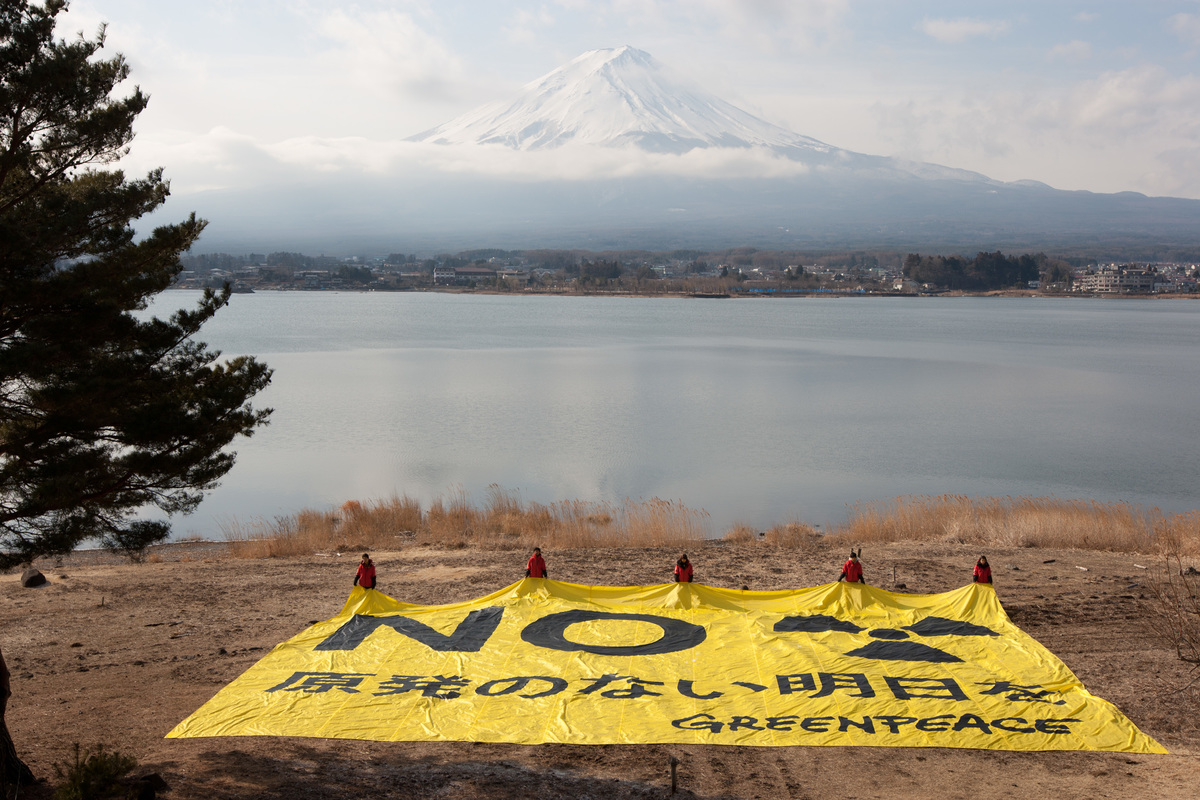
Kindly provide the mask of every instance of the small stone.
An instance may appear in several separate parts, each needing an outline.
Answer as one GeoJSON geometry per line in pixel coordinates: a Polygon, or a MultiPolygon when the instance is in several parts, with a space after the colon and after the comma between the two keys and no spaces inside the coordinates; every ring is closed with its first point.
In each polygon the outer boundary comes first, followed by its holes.
{"type": "Polygon", "coordinates": [[[26,588],[32,588],[46,584],[47,580],[43,574],[35,568],[30,567],[23,572],[21,576],[21,585],[26,588]]]}

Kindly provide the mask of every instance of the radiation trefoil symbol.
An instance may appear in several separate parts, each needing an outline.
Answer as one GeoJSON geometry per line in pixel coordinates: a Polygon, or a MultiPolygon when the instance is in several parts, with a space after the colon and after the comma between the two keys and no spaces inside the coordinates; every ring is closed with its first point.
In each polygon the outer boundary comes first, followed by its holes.
{"type": "MultiPolygon", "coordinates": [[[[985,627],[962,621],[934,616],[929,616],[914,624],[899,629],[879,628],[869,630],[867,634],[875,640],[843,655],[877,660],[945,663],[963,662],[961,658],[932,646],[911,639],[911,634],[926,637],[957,636],[1000,636],[997,632],[985,627]]],[[[826,615],[787,616],[774,625],[775,632],[794,632],[817,633],[833,631],[854,634],[868,630],[852,622],[826,615]]]]}

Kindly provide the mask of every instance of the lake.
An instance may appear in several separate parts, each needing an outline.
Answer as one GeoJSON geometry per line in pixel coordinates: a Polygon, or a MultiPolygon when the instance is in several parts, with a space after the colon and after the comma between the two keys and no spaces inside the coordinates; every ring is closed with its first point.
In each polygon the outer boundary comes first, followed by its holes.
{"type": "MultiPolygon", "coordinates": [[[[254,354],[275,369],[273,384],[256,402],[276,409],[269,426],[235,444],[239,462],[193,515],[175,520],[175,536],[219,537],[222,522],[264,518],[399,493],[427,502],[462,490],[478,502],[492,483],[539,502],[660,497],[709,511],[714,535],[738,521],[759,529],[792,519],[828,527],[844,519],[849,505],[906,495],[1047,496],[1130,502],[1177,512],[1200,508],[1200,425],[1191,402],[1200,396],[1200,303],[1183,300],[1051,298],[921,298],[673,299],[384,293],[266,292],[235,296],[199,337],[227,355],[254,354]]],[[[162,314],[194,303],[199,293],[176,291],[159,296],[152,310],[162,314]]]]}

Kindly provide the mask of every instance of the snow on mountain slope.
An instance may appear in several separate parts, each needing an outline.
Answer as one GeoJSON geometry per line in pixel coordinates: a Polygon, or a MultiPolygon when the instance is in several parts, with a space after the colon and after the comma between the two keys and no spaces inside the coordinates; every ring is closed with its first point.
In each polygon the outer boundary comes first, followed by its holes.
{"type": "Polygon", "coordinates": [[[501,144],[520,150],[552,148],[570,143],[608,146],[630,144],[651,152],[680,153],[703,147],[745,147],[796,148],[827,155],[838,149],[764,121],[716,97],[672,79],[655,59],[641,50],[626,46],[620,48],[592,50],[525,86],[519,96],[510,102],[488,104],[431,130],[412,137],[410,141],[446,144],[501,144]]]}

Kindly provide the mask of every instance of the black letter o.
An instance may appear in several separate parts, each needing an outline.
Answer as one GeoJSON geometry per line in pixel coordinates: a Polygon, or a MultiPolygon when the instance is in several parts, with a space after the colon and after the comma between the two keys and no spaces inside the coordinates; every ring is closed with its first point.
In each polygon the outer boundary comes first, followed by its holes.
{"type": "Polygon", "coordinates": [[[670,618],[644,614],[626,614],[579,610],[574,610],[552,614],[530,623],[521,631],[521,638],[528,643],[548,649],[564,651],[581,651],[598,655],[621,656],[664,654],[689,649],[696,646],[706,639],[706,630],[701,626],[670,618]],[[663,632],[662,638],[648,644],[624,646],[599,646],[575,643],[565,639],[565,631],[571,624],[601,620],[626,620],[648,622],[659,626],[663,632]]]}

